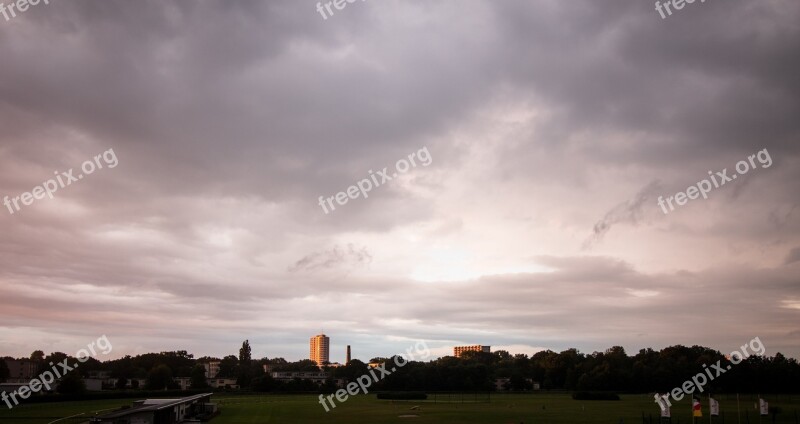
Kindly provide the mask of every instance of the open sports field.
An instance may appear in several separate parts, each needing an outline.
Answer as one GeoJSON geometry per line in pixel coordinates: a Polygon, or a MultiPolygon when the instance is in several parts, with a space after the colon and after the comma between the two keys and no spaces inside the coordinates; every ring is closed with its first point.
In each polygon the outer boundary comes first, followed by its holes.
{"type": "MultiPolygon", "coordinates": [[[[431,401],[380,401],[371,395],[354,397],[327,413],[318,403],[316,396],[302,395],[233,396],[221,393],[213,399],[220,405],[222,414],[213,420],[212,424],[283,423],[368,423],[372,424],[393,423],[512,423],[571,424],[580,423],[595,424],[642,423],[642,413],[652,414],[653,422],[658,422],[657,407],[650,398],[644,395],[623,395],[621,401],[574,401],[566,394],[544,394],[522,395],[492,394],[490,403],[435,403],[431,401]]],[[[75,424],[83,422],[97,411],[131,403],[124,400],[60,403],[26,406],[10,411],[0,410],[0,423],[40,424],[57,423],[75,424]]],[[[800,397],[770,397],[770,405],[782,409],[775,423],[798,423],[796,414],[800,414],[800,397]]],[[[741,406],[742,410],[741,423],[772,423],[772,417],[759,419],[753,409],[752,397],[742,397],[741,406]]],[[[673,408],[673,423],[691,423],[688,401],[684,399],[673,408]]],[[[735,397],[719,396],[726,422],[736,424],[735,397]]],[[[708,423],[710,418],[706,415],[697,422],[708,423]]],[[[713,423],[722,423],[723,419],[715,419],[713,423]]]]}

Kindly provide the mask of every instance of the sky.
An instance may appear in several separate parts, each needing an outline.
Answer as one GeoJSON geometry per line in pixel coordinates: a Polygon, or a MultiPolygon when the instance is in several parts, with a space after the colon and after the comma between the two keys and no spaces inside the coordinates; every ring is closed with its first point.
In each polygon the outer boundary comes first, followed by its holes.
{"type": "Polygon", "coordinates": [[[800,80],[800,3],[795,0],[693,2],[663,18],[650,1],[544,0],[375,0],[347,3],[330,13],[307,0],[69,0],[39,4],[0,22],[0,194],[5,202],[0,210],[0,355],[27,356],[36,349],[73,353],[105,334],[115,349],[102,360],[151,352],[186,350],[198,357],[236,355],[243,340],[250,340],[255,358],[307,359],[309,337],[324,331],[331,339],[331,361],[344,361],[346,344],[361,360],[403,352],[422,339],[436,356],[451,354],[453,346],[480,344],[530,355],[542,349],[600,351],[619,344],[631,355],[646,347],[701,344],[727,353],[758,336],[768,352],[800,358],[800,80]]]}

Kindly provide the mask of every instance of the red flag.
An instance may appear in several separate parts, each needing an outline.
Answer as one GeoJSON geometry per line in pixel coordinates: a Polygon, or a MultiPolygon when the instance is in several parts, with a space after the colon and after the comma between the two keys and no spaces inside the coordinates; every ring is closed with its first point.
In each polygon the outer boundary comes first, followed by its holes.
{"type": "Polygon", "coordinates": [[[697,399],[693,399],[692,409],[693,411],[693,417],[703,417],[702,413],[700,401],[697,399]]]}

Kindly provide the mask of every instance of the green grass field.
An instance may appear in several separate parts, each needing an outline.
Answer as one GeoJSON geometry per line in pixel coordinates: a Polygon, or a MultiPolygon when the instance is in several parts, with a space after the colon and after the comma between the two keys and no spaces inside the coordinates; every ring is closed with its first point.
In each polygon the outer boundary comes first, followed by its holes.
{"type": "MultiPolygon", "coordinates": [[[[506,423],[569,424],[580,423],[595,424],[642,423],[642,413],[652,414],[653,422],[658,422],[658,407],[649,396],[641,395],[626,395],[619,401],[574,401],[566,394],[537,393],[524,395],[492,394],[489,403],[435,403],[431,401],[393,401],[378,400],[371,395],[353,397],[326,413],[315,396],[301,395],[238,396],[227,394],[216,395],[211,399],[220,406],[221,414],[211,424],[286,423],[368,423],[372,424],[395,423],[506,423]]],[[[27,405],[11,410],[0,410],[0,423],[47,424],[60,419],[56,424],[75,424],[84,422],[98,411],[130,404],[131,400],[94,401],[27,405]]],[[[771,406],[782,408],[776,423],[798,424],[795,414],[800,414],[800,396],[767,397],[771,406]]],[[[759,418],[754,412],[752,397],[741,397],[741,423],[772,423],[772,417],[759,418]]],[[[685,399],[673,406],[673,423],[691,423],[689,402],[685,399]]],[[[726,422],[736,424],[736,402],[733,396],[719,396],[726,422]]],[[[706,415],[697,422],[708,423],[710,418],[706,415]]],[[[715,419],[713,423],[723,423],[722,419],[715,419]]]]}

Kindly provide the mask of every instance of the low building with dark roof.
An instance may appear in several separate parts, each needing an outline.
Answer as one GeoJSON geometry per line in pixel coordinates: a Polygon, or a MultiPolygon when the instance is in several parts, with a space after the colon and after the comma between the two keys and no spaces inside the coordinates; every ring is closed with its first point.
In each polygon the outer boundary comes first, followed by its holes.
{"type": "Polygon", "coordinates": [[[204,418],[212,416],[216,411],[216,406],[210,402],[212,394],[206,393],[178,399],[151,399],[135,402],[133,406],[122,409],[90,419],[90,424],[176,424],[188,422],[202,422],[204,418]]]}

